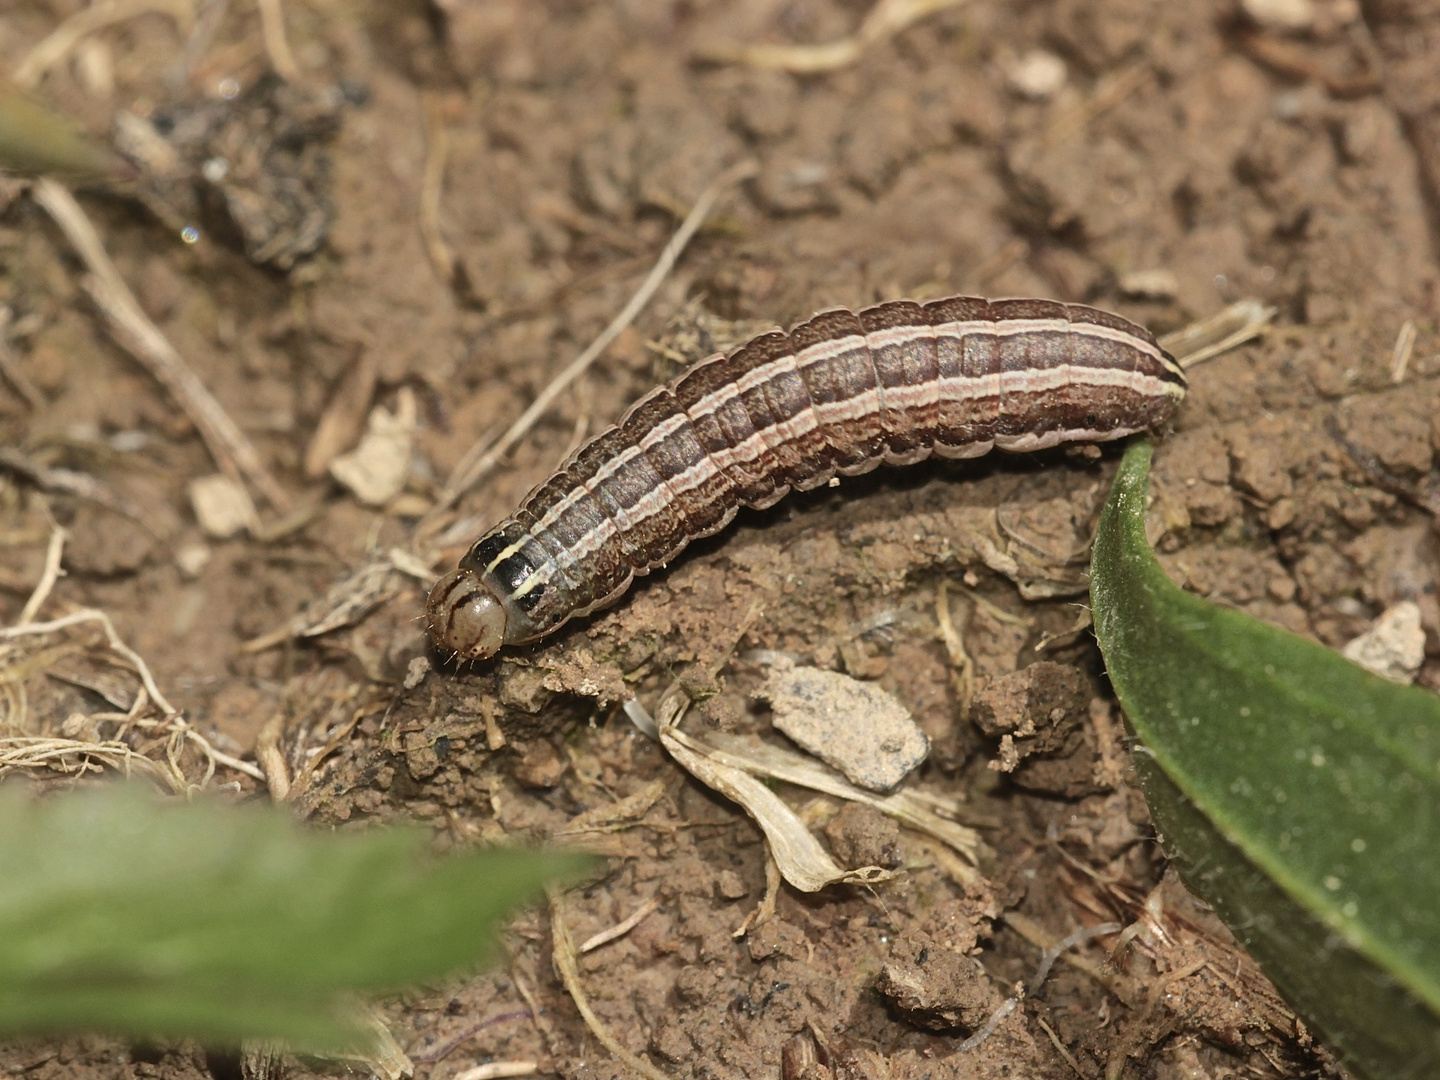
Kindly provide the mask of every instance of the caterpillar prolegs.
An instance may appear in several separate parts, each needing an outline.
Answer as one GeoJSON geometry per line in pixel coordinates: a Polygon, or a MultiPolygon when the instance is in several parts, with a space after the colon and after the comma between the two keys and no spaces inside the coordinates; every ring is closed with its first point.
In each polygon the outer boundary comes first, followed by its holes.
{"type": "Polygon", "coordinates": [[[826,310],[791,328],[762,333],[729,352],[704,359],[633,405],[618,423],[582,446],[505,520],[479,539],[430,593],[426,619],[435,646],[464,660],[490,657],[504,645],[534,641],[568,621],[616,601],[634,579],[673,559],[690,542],[726,527],[741,506],[767,508],[793,489],[806,490],[886,464],[912,464],[932,455],[970,459],[992,450],[1035,451],[1068,442],[1112,440],[1160,424],[1172,415],[1187,391],[1184,371],[1147,330],[1119,316],[1081,305],[1045,300],[955,297],[922,303],[900,299],[859,310],[826,310]]]}

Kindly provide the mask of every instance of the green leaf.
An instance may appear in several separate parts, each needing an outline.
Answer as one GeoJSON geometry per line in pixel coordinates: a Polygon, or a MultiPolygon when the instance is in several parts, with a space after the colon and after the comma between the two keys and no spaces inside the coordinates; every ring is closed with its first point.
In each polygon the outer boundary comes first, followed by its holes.
{"type": "Polygon", "coordinates": [[[1169,581],[1145,542],[1144,513],[1151,446],[1140,441],[1125,454],[1096,536],[1092,569],[1092,603],[1097,637],[1126,717],[1143,744],[1135,753],[1136,766],[1165,848],[1189,887],[1213,906],[1291,1001],[1358,1073],[1376,1079],[1440,1076],[1440,696],[1380,679],[1314,642],[1186,593],[1169,581]]]}
{"type": "Polygon", "coordinates": [[[500,919],[558,875],[578,872],[588,860],[561,854],[505,848],[438,858],[427,854],[428,835],[416,829],[380,829],[336,835],[302,829],[280,810],[199,802],[168,807],[124,784],[35,802],[17,790],[0,792],[0,1036],[73,1030],[103,1030],[146,1036],[192,1036],[211,1043],[273,1038],[314,1050],[354,1048],[365,1042],[353,1008],[354,995],[387,992],[470,968],[488,954],[500,919]]]}
{"type": "Polygon", "coordinates": [[[70,120],[40,105],[31,99],[11,89],[0,87],[0,168],[25,174],[56,173],[80,177],[114,175],[123,169],[119,159],[112,153],[81,134],[70,120]]]}

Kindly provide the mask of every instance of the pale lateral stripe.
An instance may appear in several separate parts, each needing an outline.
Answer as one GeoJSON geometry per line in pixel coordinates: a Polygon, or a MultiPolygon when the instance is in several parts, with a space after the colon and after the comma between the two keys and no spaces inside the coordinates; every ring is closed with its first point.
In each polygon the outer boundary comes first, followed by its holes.
{"type": "MultiPolygon", "coordinates": [[[[968,320],[923,327],[928,333],[921,334],[919,324],[877,332],[876,336],[885,335],[888,343],[899,343],[912,338],[934,336],[937,344],[942,336],[963,339],[969,337],[1009,337],[1038,332],[1061,332],[1074,337],[1086,337],[1130,346],[1173,371],[1181,371],[1158,347],[1133,334],[1098,324],[1072,322],[1057,318],[1049,319],[968,320]]],[[[710,414],[742,392],[753,388],[771,377],[771,371],[782,361],[772,361],[746,373],[741,379],[716,389],[696,403],[690,413],[692,417],[710,414]]],[[[818,362],[827,361],[854,350],[860,345],[869,348],[867,337],[861,334],[848,334],[843,337],[809,346],[793,356],[793,362],[800,368],[807,368],[818,362]]],[[[885,389],[881,388],[882,404],[885,389]]]]}
{"type": "MultiPolygon", "coordinates": [[[[628,447],[603,466],[577,489],[569,493],[538,520],[536,530],[548,529],[586,493],[593,496],[597,487],[613,478],[621,469],[636,457],[669,438],[679,429],[685,418],[678,414],[665,420],[654,428],[635,445],[628,447]]],[[[621,521],[622,528],[630,528],[629,523],[621,521]]]]}

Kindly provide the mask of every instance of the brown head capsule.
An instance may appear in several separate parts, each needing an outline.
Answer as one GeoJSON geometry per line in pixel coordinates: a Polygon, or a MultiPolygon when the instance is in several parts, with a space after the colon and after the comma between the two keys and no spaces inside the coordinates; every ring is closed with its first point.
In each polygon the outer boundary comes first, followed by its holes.
{"type": "Polygon", "coordinates": [[[806,490],[886,464],[909,464],[931,456],[970,459],[992,451],[1031,452],[1071,442],[1104,442],[1163,424],[1187,393],[1184,371],[1147,330],[1111,313],[1053,301],[953,297],[924,303],[891,301],[855,312],[833,308],[793,327],[759,335],[729,353],[704,359],[636,403],[617,424],[586,443],[508,517],[480,539],[431,593],[426,620],[435,646],[467,661],[491,656],[502,646],[538,640],[570,620],[615,602],[635,578],[671,561],[689,542],[721,530],[742,506],[766,508],[792,490],[806,490]]]}
{"type": "Polygon", "coordinates": [[[473,569],[460,568],[442,577],[431,590],[426,610],[427,630],[436,646],[463,661],[481,659],[494,655],[505,642],[506,614],[504,605],[473,569]]]}

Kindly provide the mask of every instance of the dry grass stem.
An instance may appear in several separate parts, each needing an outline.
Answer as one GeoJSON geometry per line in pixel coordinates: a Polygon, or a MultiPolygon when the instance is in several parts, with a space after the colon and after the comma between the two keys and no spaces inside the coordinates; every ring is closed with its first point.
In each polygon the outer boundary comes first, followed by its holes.
{"type": "Polygon", "coordinates": [[[148,695],[167,717],[178,713],[159,690],[145,661],[120,639],[108,615],[99,609],[85,608],[45,623],[23,622],[14,626],[0,629],[0,641],[31,635],[49,634],[85,622],[99,622],[104,630],[110,648],[134,666],[148,695]]]}
{"type": "Polygon", "coordinates": [[[974,695],[974,664],[965,647],[961,631],[953,622],[950,609],[948,583],[942,578],[937,587],[936,612],[940,638],[945,646],[952,670],[952,680],[957,694],[959,715],[968,717],[970,705],[974,695]]]}
{"type": "Polygon", "coordinates": [[[1082,1070],[1078,1062],[1070,1051],[1063,1045],[1058,1036],[1043,1018],[1035,1017],[1038,1023],[1044,1031],[1057,1051],[1081,1080],[1088,1080],[1087,1074],[1082,1070]]]}
{"type": "Polygon", "coordinates": [[[457,266],[454,254],[442,236],[439,226],[439,216],[446,164],[449,152],[449,134],[444,122],[442,102],[432,93],[422,93],[425,121],[426,157],[419,202],[419,224],[429,259],[441,281],[448,286],[454,285],[457,266]]]}
{"type": "Polygon", "coordinates": [[[1068,950],[1097,937],[1118,934],[1124,929],[1119,923],[1108,922],[1082,928],[1073,932],[1044,950],[1035,972],[1028,985],[1028,992],[1032,995],[1038,991],[1048,976],[1056,960],[1068,950]]]}
{"type": "Polygon", "coordinates": [[[1390,375],[1392,383],[1399,384],[1404,380],[1418,335],[1416,324],[1413,320],[1405,320],[1399,332],[1393,348],[1390,375]]]}
{"type": "MultiPolygon", "coordinates": [[[[635,792],[613,803],[593,808],[578,815],[555,833],[555,837],[567,837],[589,832],[601,831],[624,822],[632,822],[642,817],[660,801],[665,791],[664,781],[657,779],[645,785],[635,792]]],[[[493,714],[487,712],[487,717],[493,714]]]]}
{"type": "Polygon", "coordinates": [[[584,954],[626,935],[650,914],[659,908],[661,901],[657,898],[652,898],[643,904],[631,915],[619,923],[590,937],[578,947],[578,953],[584,954]]]}
{"type": "Polygon", "coordinates": [[[767,844],[765,863],[766,887],[764,895],[758,905],[749,912],[741,924],[732,934],[733,939],[742,939],[752,930],[775,918],[780,888],[784,879],[778,864],[771,853],[767,844]]]}
{"type": "Polygon", "coordinates": [[[513,1060],[509,1061],[496,1061],[476,1066],[456,1074],[453,1080],[498,1080],[502,1078],[527,1076],[535,1074],[538,1070],[538,1062],[531,1060],[513,1060]]]}
{"type": "Polygon", "coordinates": [[[285,802],[289,796],[291,788],[287,765],[280,744],[285,724],[284,712],[277,711],[265,724],[257,735],[256,758],[264,772],[266,783],[273,802],[277,804],[285,802]]]}
{"type": "Polygon", "coordinates": [[[241,644],[238,651],[247,654],[264,651],[297,637],[316,637],[353,623],[398,593],[404,577],[410,577],[427,587],[435,576],[428,564],[412,554],[399,548],[391,548],[383,553],[374,553],[344,577],[333,584],[319,601],[310,604],[282,626],[241,644]]]}
{"type": "Polygon", "coordinates": [[[1092,95],[1080,105],[1058,116],[1048,127],[1041,141],[1043,145],[1051,146],[1081,133],[1097,118],[1118,104],[1141,86],[1152,74],[1151,64],[1143,58],[1099,80],[1092,95]]]}
{"type": "Polygon", "coordinates": [[[16,363],[9,342],[7,332],[14,315],[8,306],[0,305],[0,378],[7,382],[25,402],[32,411],[38,411],[46,405],[45,397],[24,372],[16,363]]]}
{"type": "MultiPolygon", "coordinates": [[[[131,667],[141,680],[142,690],[129,714],[119,714],[125,724],[166,738],[166,753],[171,770],[167,778],[181,793],[207,785],[219,764],[264,782],[267,777],[258,767],[215,749],[208,740],[191,726],[160,691],[146,662],[120,638],[107,614],[99,609],[85,608],[44,623],[26,622],[0,629],[0,641],[53,633],[87,622],[98,622],[104,631],[108,647],[131,667]],[[193,786],[185,780],[178,758],[182,744],[187,741],[195,746],[207,763],[205,777],[193,786]],[[139,719],[139,715],[150,701],[163,713],[160,720],[139,719]]],[[[91,750],[98,743],[66,741],[74,743],[68,752],[75,753],[78,746],[93,757],[98,757],[91,750]]],[[[97,722],[114,716],[97,716],[90,718],[97,722]]]]}
{"type": "Polygon", "coordinates": [[[184,793],[187,785],[183,775],[176,775],[173,769],[135,751],[122,742],[110,740],[96,742],[55,737],[33,736],[0,737],[0,777],[16,772],[41,771],[66,774],[102,773],[107,768],[128,776],[138,772],[164,782],[177,794],[184,793]]]}
{"type": "Polygon", "coordinates": [[[154,535],[151,525],[139,508],[108,485],[87,473],[74,470],[43,465],[13,447],[0,446],[0,467],[18,473],[43,490],[51,493],[70,495],[93,503],[136,522],[154,535]]]}
{"type": "Polygon", "coordinates": [[[193,19],[193,7],[189,0],[98,0],[92,6],[82,9],[66,19],[44,39],[34,46],[15,69],[11,77],[12,81],[23,89],[32,89],[49,70],[65,60],[81,40],[104,27],[152,12],[167,14],[174,20],[183,34],[193,19]]]}
{"type": "Polygon", "coordinates": [[[345,743],[366,712],[365,708],[356,708],[347,722],[327,740],[326,744],[310,755],[290,786],[288,797],[295,799],[309,787],[318,766],[345,743]]]}
{"type": "Polygon", "coordinates": [[[305,452],[302,467],[307,480],[317,480],[327,475],[331,461],[359,443],[373,399],[379,373],[380,359],[378,350],[364,348],[349,370],[342,375],[314,430],[305,452]]]}
{"type": "Polygon", "coordinates": [[[266,468],[253,445],[210,393],[207,387],[145,314],[104,249],[97,232],[69,191],[53,180],[41,179],[32,188],[32,196],[54,219],[90,271],[81,283],[104,313],[118,342],[136,357],[172,395],[195,424],[220,469],[239,484],[248,479],[277,511],[289,510],[289,499],[266,468]]]}
{"type": "Polygon", "coordinates": [[[49,540],[41,577],[19,616],[18,624],[24,625],[32,622],[48,598],[56,582],[62,573],[61,563],[67,532],[62,528],[56,525],[52,530],[49,540]]]}
{"type": "MultiPolygon", "coordinates": [[[[545,388],[531,405],[498,440],[463,469],[458,468],[447,481],[435,505],[418,526],[416,534],[423,541],[433,530],[439,516],[486,474],[523,438],[559,397],[604,351],[637,316],[672,270],[679,257],[708,216],[715,202],[732,186],[758,173],[757,162],[745,161],[726,170],[704,191],[664,249],[640,287],[621,311],[591,344],[545,388]]],[[[461,461],[472,458],[473,450],[461,461]]]]}
{"type": "Polygon", "coordinates": [[[576,962],[576,954],[565,914],[563,892],[552,886],[548,891],[550,903],[553,945],[553,959],[555,968],[591,1033],[614,1057],[632,1071],[647,1080],[670,1080],[665,1074],[623,1046],[593,1012],[583,988],[576,962]]]}
{"type": "Polygon", "coordinates": [[[1246,299],[1232,304],[1213,315],[1160,338],[1160,345],[1174,355],[1186,369],[1222,354],[1262,334],[1278,310],[1253,299],[1246,299]]]}
{"type": "Polygon", "coordinates": [[[281,0],[257,0],[265,50],[271,66],[275,73],[288,82],[297,82],[302,76],[288,43],[281,0]]]}
{"type": "Polygon", "coordinates": [[[717,43],[699,50],[697,59],[713,63],[738,64],[755,68],[785,71],[794,74],[817,74],[835,71],[853,64],[867,48],[891,37],[915,22],[938,11],[958,5],[964,0],[879,0],[868,13],[854,35],[829,43],[817,45],[794,45],[717,43]]]}

